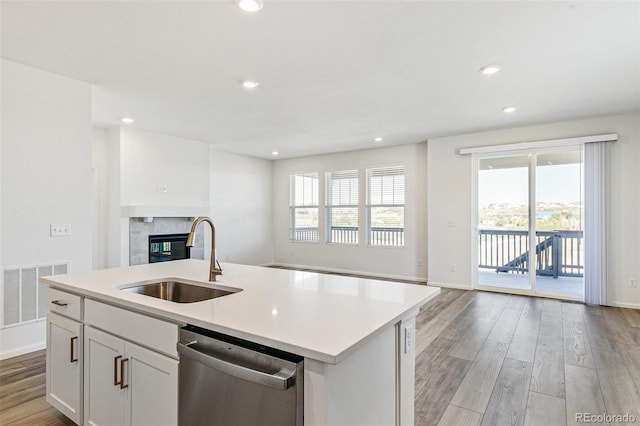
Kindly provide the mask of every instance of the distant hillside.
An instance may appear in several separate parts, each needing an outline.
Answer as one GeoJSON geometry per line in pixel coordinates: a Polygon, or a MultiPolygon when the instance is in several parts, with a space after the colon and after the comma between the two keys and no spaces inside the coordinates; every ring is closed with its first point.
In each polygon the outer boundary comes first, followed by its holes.
{"type": "MultiPolygon", "coordinates": [[[[549,203],[539,203],[536,212],[536,230],[541,231],[566,230],[582,230],[582,208],[580,202],[572,202],[567,204],[549,203]]],[[[505,204],[491,204],[479,210],[479,221],[481,229],[497,229],[528,230],[528,210],[527,206],[521,205],[517,206],[505,204]]]]}

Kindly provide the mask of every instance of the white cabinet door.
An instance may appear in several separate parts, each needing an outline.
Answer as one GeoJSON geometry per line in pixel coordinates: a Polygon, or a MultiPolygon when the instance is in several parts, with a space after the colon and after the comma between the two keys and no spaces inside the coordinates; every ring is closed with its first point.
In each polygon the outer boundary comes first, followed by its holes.
{"type": "Polygon", "coordinates": [[[83,366],[83,324],[53,313],[49,312],[47,318],[46,380],[46,400],[53,406],[72,420],[77,424],[82,424],[82,409],[83,405],[82,392],[83,366]]]}
{"type": "Polygon", "coordinates": [[[127,342],[125,349],[128,367],[125,374],[125,379],[128,386],[127,420],[126,425],[145,426],[173,426],[177,425],[178,393],[178,361],[141,347],[127,342]]]}
{"type": "Polygon", "coordinates": [[[85,327],[85,338],[84,349],[85,353],[84,398],[85,424],[102,426],[109,425],[121,426],[125,424],[126,389],[122,389],[121,380],[123,376],[123,371],[126,367],[123,362],[125,349],[125,342],[118,338],[90,327],[85,327]]]}
{"type": "Polygon", "coordinates": [[[86,326],[85,334],[85,424],[90,425],[145,426],[177,425],[178,383],[178,361],[149,350],[93,328],[86,326]]]}

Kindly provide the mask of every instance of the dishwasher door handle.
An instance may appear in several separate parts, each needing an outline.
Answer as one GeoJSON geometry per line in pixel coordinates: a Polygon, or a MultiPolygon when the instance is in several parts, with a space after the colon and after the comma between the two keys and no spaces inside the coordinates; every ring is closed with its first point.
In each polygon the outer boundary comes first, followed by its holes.
{"type": "Polygon", "coordinates": [[[270,374],[235,364],[215,357],[209,354],[204,353],[190,346],[193,343],[185,344],[179,342],[177,345],[178,352],[184,356],[218,371],[262,385],[281,390],[287,390],[295,384],[296,368],[290,368],[284,367],[279,371],[274,374],[270,374]]]}

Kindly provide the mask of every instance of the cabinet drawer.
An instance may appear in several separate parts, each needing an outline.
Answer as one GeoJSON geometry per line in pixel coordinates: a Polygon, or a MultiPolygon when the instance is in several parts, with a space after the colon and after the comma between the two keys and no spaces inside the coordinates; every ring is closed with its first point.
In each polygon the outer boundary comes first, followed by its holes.
{"type": "Polygon", "coordinates": [[[81,320],[81,314],[82,310],[81,307],[82,299],[80,296],[72,294],[52,288],[48,288],[47,292],[48,310],[76,320],[81,320]]]}
{"type": "Polygon", "coordinates": [[[149,348],[176,358],[178,357],[177,350],[178,335],[179,329],[178,325],[120,308],[88,299],[85,302],[85,324],[90,325],[149,348]]]}

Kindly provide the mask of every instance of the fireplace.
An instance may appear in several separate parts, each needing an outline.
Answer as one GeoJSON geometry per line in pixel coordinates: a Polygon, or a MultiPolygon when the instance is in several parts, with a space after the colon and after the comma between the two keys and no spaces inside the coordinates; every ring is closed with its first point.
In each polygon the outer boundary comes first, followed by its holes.
{"type": "Polygon", "coordinates": [[[189,233],[184,234],[171,234],[149,235],[149,254],[148,263],[154,263],[190,258],[190,249],[192,248],[186,246],[189,233]]]}
{"type": "Polygon", "coordinates": [[[139,218],[130,218],[129,223],[129,265],[135,265],[146,264],[152,262],[162,261],[169,256],[161,255],[156,260],[152,260],[151,242],[166,243],[164,247],[157,247],[156,253],[167,253],[169,250],[174,258],[178,254],[181,258],[204,259],[204,240],[205,232],[196,232],[195,237],[194,246],[190,248],[189,252],[186,251],[186,241],[194,218],[186,217],[155,217],[152,222],[145,221],[139,218]],[[173,237],[177,235],[180,236],[179,240],[168,241],[163,239],[169,236],[173,237]],[[150,237],[161,237],[161,240],[155,241],[151,241],[150,237]]]}

